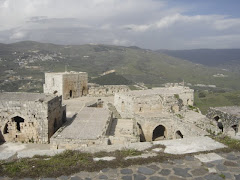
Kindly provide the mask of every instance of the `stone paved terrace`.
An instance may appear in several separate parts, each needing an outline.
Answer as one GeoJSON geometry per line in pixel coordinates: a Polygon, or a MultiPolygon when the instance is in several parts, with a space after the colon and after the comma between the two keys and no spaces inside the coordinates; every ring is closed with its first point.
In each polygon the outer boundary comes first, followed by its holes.
{"type": "Polygon", "coordinates": [[[71,124],[64,129],[58,136],[59,138],[70,139],[97,139],[102,133],[104,126],[105,128],[106,123],[109,118],[109,111],[103,108],[98,108],[84,107],[77,115],[76,117],[71,124]]]}
{"type": "Polygon", "coordinates": [[[185,87],[179,86],[181,87],[171,87],[167,88],[167,87],[160,88],[156,88],[144,90],[135,90],[124,93],[125,94],[129,96],[133,96],[150,95],[160,94],[164,94],[168,95],[166,94],[172,95],[181,93],[186,91],[193,92],[193,90],[188,88],[189,87],[185,87]]]}
{"type": "MultiPolygon", "coordinates": [[[[103,169],[97,172],[80,172],[70,176],[63,176],[56,178],[37,178],[35,179],[48,180],[94,180],[98,179],[121,180],[225,180],[223,179],[232,180],[240,180],[240,152],[229,152],[231,153],[226,153],[210,154],[215,158],[208,158],[212,156],[207,155],[203,155],[204,158],[197,159],[200,157],[198,156],[188,155],[182,158],[159,163],[159,162],[152,163],[143,165],[138,165],[130,166],[125,168],[109,169],[103,169]]],[[[10,180],[10,178],[4,177],[0,177],[1,180],[10,180]]],[[[33,180],[30,178],[26,178],[24,179],[33,180]]]]}
{"type": "Polygon", "coordinates": [[[240,118],[240,107],[238,106],[227,106],[223,107],[217,107],[211,108],[216,110],[219,111],[224,112],[235,116],[239,118],[240,118]]]}
{"type": "Polygon", "coordinates": [[[4,93],[0,93],[0,101],[37,101],[41,100],[42,101],[47,101],[45,102],[49,101],[55,97],[55,95],[39,93],[30,93],[14,92],[2,92],[4,93]]]}

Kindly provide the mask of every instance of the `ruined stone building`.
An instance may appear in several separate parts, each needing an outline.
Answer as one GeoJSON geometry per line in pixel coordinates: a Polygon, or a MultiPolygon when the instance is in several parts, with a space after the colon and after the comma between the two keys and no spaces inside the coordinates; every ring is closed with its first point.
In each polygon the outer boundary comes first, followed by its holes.
{"type": "MultiPolygon", "coordinates": [[[[194,97],[194,90],[181,85],[176,85],[169,84],[165,87],[142,90],[137,90],[131,91],[128,86],[122,85],[118,85],[102,86],[95,84],[88,85],[88,75],[84,72],[65,72],[61,73],[45,73],[44,94],[28,93],[0,93],[0,139],[5,141],[18,142],[50,143],[52,148],[62,148],[73,149],[96,145],[103,145],[132,143],[142,141],[152,141],[197,136],[206,134],[205,125],[207,121],[205,116],[201,114],[198,108],[193,107],[194,97]],[[66,106],[62,106],[62,100],[67,106],[68,112],[66,112],[66,106]],[[67,113],[68,119],[65,123],[67,113]]],[[[211,111],[208,116],[219,123],[221,119],[222,126],[226,129],[237,129],[239,126],[239,115],[233,112],[234,116],[227,115],[216,111],[211,111]]]]}
{"type": "Polygon", "coordinates": [[[142,141],[151,141],[163,139],[170,139],[181,138],[191,136],[195,136],[203,134],[203,130],[195,126],[194,121],[197,121],[198,118],[204,118],[200,113],[190,110],[193,104],[194,99],[193,90],[187,87],[181,86],[176,86],[174,87],[169,87],[157,88],[145,90],[137,90],[124,93],[116,93],[114,99],[114,104],[117,110],[120,114],[122,118],[130,118],[135,119],[139,128],[139,134],[142,141]],[[197,118],[192,119],[191,116],[195,116],[197,118]]]}
{"type": "Polygon", "coordinates": [[[193,105],[193,97],[194,99],[193,93],[194,91],[187,87],[179,86],[177,87],[169,87],[157,88],[145,90],[138,90],[132,91],[125,93],[116,93],[114,99],[114,104],[116,108],[123,118],[133,118],[136,114],[153,113],[161,113],[161,114],[173,112],[177,112],[181,110],[182,106],[193,105]]]}
{"type": "Polygon", "coordinates": [[[236,106],[229,106],[225,107],[219,107],[209,108],[209,109],[206,116],[210,119],[212,124],[213,124],[218,127],[214,130],[211,129],[211,131],[215,131],[215,133],[223,133],[227,134],[231,136],[235,136],[239,131],[240,125],[240,107],[236,106]]]}
{"type": "Polygon", "coordinates": [[[48,143],[50,138],[58,128],[62,126],[65,121],[66,115],[66,107],[62,105],[62,97],[51,95],[42,94],[34,93],[0,93],[0,140],[10,142],[21,142],[44,143],[48,143]]]}
{"type": "Polygon", "coordinates": [[[79,97],[86,95],[87,95],[88,89],[88,74],[85,72],[76,72],[70,71],[72,72],[67,72],[49,73],[45,73],[45,83],[43,86],[44,93],[51,94],[60,95],[64,98],[62,99],[67,99],[79,97]]]}

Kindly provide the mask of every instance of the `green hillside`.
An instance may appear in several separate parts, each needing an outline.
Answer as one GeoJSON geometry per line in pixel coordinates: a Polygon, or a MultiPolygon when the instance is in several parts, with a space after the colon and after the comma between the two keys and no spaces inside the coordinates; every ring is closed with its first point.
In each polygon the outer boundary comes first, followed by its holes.
{"type": "Polygon", "coordinates": [[[179,82],[183,81],[193,84],[197,84],[216,85],[217,87],[235,89],[240,89],[240,83],[239,83],[240,74],[236,72],[235,73],[217,68],[200,65],[184,60],[169,56],[165,54],[133,47],[129,47],[106,45],[72,45],[72,46],[48,44],[33,42],[18,42],[20,43],[8,44],[0,44],[0,64],[1,68],[0,75],[0,90],[6,90],[8,85],[11,83],[14,90],[18,89],[18,81],[23,80],[24,79],[28,85],[21,84],[22,88],[19,91],[25,91],[31,89],[31,91],[42,91],[41,87],[39,87],[39,84],[43,83],[44,72],[63,71],[84,71],[88,72],[90,77],[96,77],[105,72],[114,69],[117,75],[121,75],[127,79],[134,82],[142,82],[149,86],[158,86],[167,82],[179,82]],[[223,74],[225,77],[213,77],[217,74],[223,74]],[[5,73],[10,71],[11,69],[12,73],[5,73]],[[16,80],[10,80],[14,77],[16,80]]]}
{"type": "Polygon", "coordinates": [[[102,85],[129,85],[133,84],[133,83],[124,77],[120,75],[118,75],[114,72],[115,73],[111,73],[106,75],[91,79],[89,82],[92,83],[94,83],[102,85]]]}

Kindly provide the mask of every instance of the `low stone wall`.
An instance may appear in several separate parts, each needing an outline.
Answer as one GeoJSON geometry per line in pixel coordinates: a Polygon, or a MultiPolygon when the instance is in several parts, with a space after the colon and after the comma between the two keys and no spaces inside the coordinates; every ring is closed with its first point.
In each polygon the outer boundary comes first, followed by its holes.
{"type": "Polygon", "coordinates": [[[96,85],[89,86],[88,92],[88,96],[113,96],[115,93],[119,93],[126,92],[130,91],[129,87],[125,85],[104,85],[102,86],[98,85],[94,84],[96,85]]]}

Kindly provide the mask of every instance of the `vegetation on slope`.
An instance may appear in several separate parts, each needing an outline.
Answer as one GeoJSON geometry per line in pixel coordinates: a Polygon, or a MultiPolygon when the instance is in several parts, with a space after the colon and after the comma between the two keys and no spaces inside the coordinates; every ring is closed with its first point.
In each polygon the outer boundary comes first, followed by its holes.
{"type": "Polygon", "coordinates": [[[114,71],[114,73],[107,74],[96,78],[90,80],[90,83],[96,83],[102,85],[130,85],[133,83],[121,75],[117,75],[114,71]]]}
{"type": "MultiPolygon", "coordinates": [[[[102,73],[115,68],[117,75],[122,75],[129,80],[136,82],[142,82],[151,87],[158,86],[167,82],[179,82],[183,81],[195,84],[212,84],[224,88],[240,89],[240,85],[238,82],[240,77],[240,73],[235,73],[218,68],[208,67],[202,65],[198,65],[188,61],[168,56],[168,55],[138,48],[106,45],[76,45],[70,46],[47,44],[32,42],[22,42],[8,45],[1,44],[0,48],[5,49],[0,52],[0,65],[2,68],[0,74],[0,81],[6,81],[11,75],[7,76],[5,71],[12,70],[15,72],[14,76],[21,75],[21,78],[33,76],[35,81],[43,81],[44,76],[44,72],[61,71],[65,71],[65,66],[68,71],[85,71],[89,73],[89,77],[95,77],[102,73]],[[44,56],[50,56],[53,60],[43,60],[44,56]],[[226,77],[214,77],[215,74],[224,74],[226,77]],[[37,66],[39,69],[26,68],[26,66],[37,66]],[[19,65],[21,61],[26,61],[28,65],[19,65]],[[40,53],[41,57],[38,57],[40,53]]],[[[4,82],[5,86],[0,85],[0,90],[5,90],[9,82],[4,82]]]]}
{"type": "Polygon", "coordinates": [[[194,95],[195,106],[196,106],[200,109],[203,114],[206,114],[209,107],[213,107],[228,106],[240,106],[240,91],[231,91],[227,92],[223,91],[218,92],[208,91],[196,91],[194,95]]]}

